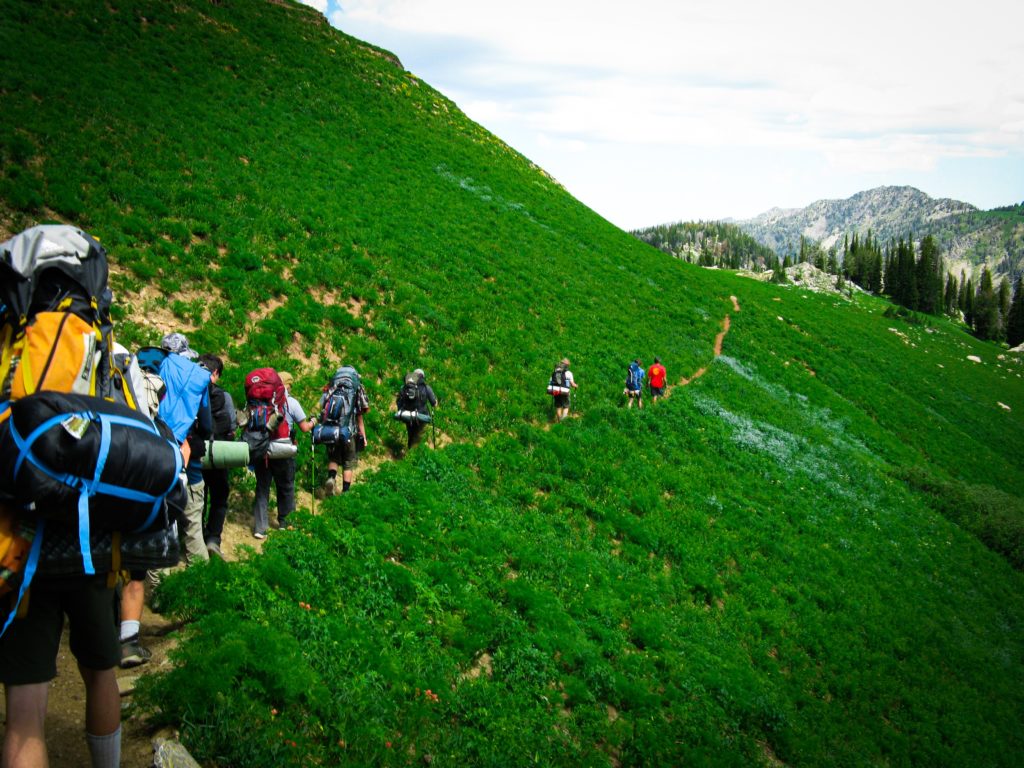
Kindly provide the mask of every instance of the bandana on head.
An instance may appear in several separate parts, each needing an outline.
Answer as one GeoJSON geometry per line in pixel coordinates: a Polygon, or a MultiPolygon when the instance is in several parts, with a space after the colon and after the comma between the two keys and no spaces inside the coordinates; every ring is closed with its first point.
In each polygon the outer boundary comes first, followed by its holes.
{"type": "Polygon", "coordinates": [[[182,333],[171,333],[164,336],[161,343],[162,348],[172,353],[178,354],[186,358],[191,359],[198,357],[198,354],[190,348],[187,338],[182,333]]]}

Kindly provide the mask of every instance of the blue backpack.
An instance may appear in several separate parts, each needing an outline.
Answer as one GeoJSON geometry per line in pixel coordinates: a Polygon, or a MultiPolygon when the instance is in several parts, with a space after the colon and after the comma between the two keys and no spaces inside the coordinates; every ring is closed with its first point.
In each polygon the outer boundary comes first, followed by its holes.
{"type": "Polygon", "coordinates": [[[641,390],[641,382],[644,374],[642,369],[634,362],[630,364],[628,371],[625,385],[628,390],[635,392],[641,390]]]}

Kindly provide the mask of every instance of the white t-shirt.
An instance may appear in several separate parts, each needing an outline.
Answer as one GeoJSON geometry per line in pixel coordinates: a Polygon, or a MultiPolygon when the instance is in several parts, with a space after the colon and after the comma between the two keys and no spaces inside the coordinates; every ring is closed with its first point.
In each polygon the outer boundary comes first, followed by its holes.
{"type": "Polygon", "coordinates": [[[307,417],[299,402],[289,394],[287,396],[287,403],[285,416],[289,427],[305,421],[307,417]]]}
{"type": "Polygon", "coordinates": [[[571,388],[574,384],[574,380],[572,372],[567,369],[564,374],[565,384],[566,386],[571,388]]]}

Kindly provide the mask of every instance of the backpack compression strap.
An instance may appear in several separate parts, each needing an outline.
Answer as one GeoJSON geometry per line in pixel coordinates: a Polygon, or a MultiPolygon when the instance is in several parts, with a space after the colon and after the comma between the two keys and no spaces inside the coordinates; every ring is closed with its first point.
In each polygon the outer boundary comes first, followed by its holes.
{"type": "Polygon", "coordinates": [[[0,637],[4,634],[17,615],[18,611],[34,577],[40,557],[45,519],[39,517],[34,538],[25,567],[17,598],[3,627],[0,631],[0,637]]]}

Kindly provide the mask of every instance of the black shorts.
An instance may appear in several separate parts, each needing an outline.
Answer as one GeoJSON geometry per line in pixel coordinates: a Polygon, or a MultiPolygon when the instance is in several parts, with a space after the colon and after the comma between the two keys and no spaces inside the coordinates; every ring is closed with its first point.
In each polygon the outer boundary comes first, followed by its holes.
{"type": "Polygon", "coordinates": [[[6,685],[24,685],[48,682],[57,675],[56,662],[66,613],[70,626],[70,650],[82,667],[94,670],[106,670],[119,665],[121,656],[118,628],[115,623],[115,603],[114,590],[107,587],[107,576],[103,575],[55,580],[35,579],[29,590],[27,616],[13,620],[0,641],[0,681],[6,685]]]}
{"type": "Polygon", "coordinates": [[[655,398],[663,396],[665,387],[657,387],[651,386],[650,390],[652,398],[655,398]]]}
{"type": "Polygon", "coordinates": [[[560,394],[558,395],[554,395],[554,403],[556,408],[566,408],[570,407],[570,394],[560,394]]]}

